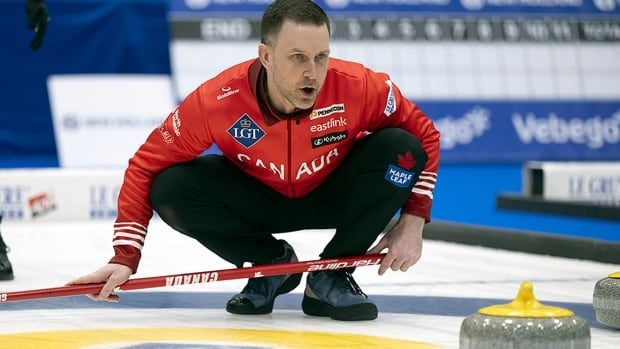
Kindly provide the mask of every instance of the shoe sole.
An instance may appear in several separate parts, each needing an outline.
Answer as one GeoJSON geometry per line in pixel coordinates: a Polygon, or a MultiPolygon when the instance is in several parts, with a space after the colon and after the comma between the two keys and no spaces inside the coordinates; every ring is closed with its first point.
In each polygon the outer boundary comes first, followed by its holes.
{"type": "Polygon", "coordinates": [[[329,317],[334,320],[345,321],[362,321],[373,320],[378,317],[378,311],[376,306],[371,303],[362,303],[344,307],[333,307],[322,301],[304,295],[302,303],[302,309],[305,314],[311,316],[329,317]]]}
{"type": "Polygon", "coordinates": [[[10,274],[12,275],[0,275],[0,281],[9,281],[14,279],[14,275],[10,274]]]}
{"type": "Polygon", "coordinates": [[[236,306],[228,304],[227,303],[226,310],[230,313],[241,315],[255,315],[268,314],[272,312],[275,300],[279,295],[284,294],[290,292],[294,289],[300,284],[301,280],[302,274],[291,274],[284,282],[281,286],[279,286],[275,293],[274,298],[271,302],[260,307],[255,307],[250,304],[243,306],[236,306]]]}

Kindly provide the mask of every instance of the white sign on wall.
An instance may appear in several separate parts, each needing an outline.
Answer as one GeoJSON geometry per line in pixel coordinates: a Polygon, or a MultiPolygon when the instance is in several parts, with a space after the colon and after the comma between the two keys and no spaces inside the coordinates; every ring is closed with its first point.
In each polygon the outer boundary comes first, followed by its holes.
{"type": "Polygon", "coordinates": [[[60,167],[125,167],[128,160],[145,140],[152,130],[156,128],[176,105],[170,76],[166,75],[53,75],[48,80],[48,85],[54,129],[60,167]]]}
{"type": "MultiPolygon", "coordinates": [[[[546,199],[560,200],[593,202],[610,205],[620,206],[620,162],[529,162],[527,166],[526,174],[531,172],[532,168],[542,170],[542,196],[546,199]]],[[[526,188],[531,185],[532,178],[526,177],[524,183],[526,188]]]]}
{"type": "Polygon", "coordinates": [[[118,195],[123,178],[123,171],[119,169],[96,170],[90,169],[33,169],[23,170],[0,170],[0,211],[6,220],[33,222],[107,220],[116,218],[118,195]]]}

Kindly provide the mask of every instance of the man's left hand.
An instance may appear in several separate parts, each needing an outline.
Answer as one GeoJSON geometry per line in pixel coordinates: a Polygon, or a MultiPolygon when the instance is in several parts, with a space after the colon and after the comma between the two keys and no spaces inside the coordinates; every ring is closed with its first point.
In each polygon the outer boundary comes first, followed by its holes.
{"type": "Polygon", "coordinates": [[[394,271],[406,271],[420,259],[423,241],[422,236],[422,232],[425,221],[423,218],[409,214],[403,213],[398,222],[393,228],[382,237],[378,244],[368,251],[369,254],[380,253],[387,247],[388,251],[381,264],[379,270],[379,275],[383,275],[388,268],[394,271]]]}

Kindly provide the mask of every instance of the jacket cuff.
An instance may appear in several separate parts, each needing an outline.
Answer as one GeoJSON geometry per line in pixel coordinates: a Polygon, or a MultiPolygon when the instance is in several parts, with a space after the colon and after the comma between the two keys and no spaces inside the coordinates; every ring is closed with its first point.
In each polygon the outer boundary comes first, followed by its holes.
{"type": "Polygon", "coordinates": [[[109,263],[119,264],[124,265],[130,268],[134,275],[137,271],[138,266],[141,256],[141,252],[136,248],[132,246],[126,245],[121,246],[114,246],[115,256],[110,259],[109,263]]]}
{"type": "Polygon", "coordinates": [[[430,214],[432,202],[432,200],[427,199],[424,197],[422,198],[414,194],[414,195],[410,196],[405,204],[402,209],[402,212],[408,213],[417,216],[421,217],[425,219],[425,223],[429,223],[431,220],[430,214]]]}

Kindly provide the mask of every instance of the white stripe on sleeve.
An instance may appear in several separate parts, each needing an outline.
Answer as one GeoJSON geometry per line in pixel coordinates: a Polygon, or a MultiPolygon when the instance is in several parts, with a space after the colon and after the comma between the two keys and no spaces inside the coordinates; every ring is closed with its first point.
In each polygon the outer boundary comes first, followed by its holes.
{"type": "Polygon", "coordinates": [[[419,186],[428,188],[432,189],[436,186],[435,185],[431,183],[423,182],[418,181],[415,185],[415,186],[419,186]]]}
{"type": "Polygon", "coordinates": [[[123,237],[135,239],[144,242],[144,236],[138,234],[134,234],[121,232],[118,232],[114,234],[114,238],[119,237],[123,237]]]}
{"type": "Polygon", "coordinates": [[[428,197],[431,199],[433,199],[433,195],[431,191],[429,190],[425,190],[414,187],[413,187],[411,191],[414,193],[415,193],[427,196],[428,197]]]}
{"type": "Polygon", "coordinates": [[[144,236],[146,236],[146,231],[132,227],[128,226],[120,226],[114,228],[114,231],[118,232],[123,231],[133,231],[138,233],[144,236]]]}
{"type": "Polygon", "coordinates": [[[114,226],[132,225],[135,225],[142,228],[145,232],[147,229],[147,228],[141,224],[140,224],[136,222],[118,222],[114,223],[114,226]]]}
{"type": "Polygon", "coordinates": [[[112,245],[114,246],[118,246],[127,245],[132,246],[138,249],[139,250],[141,250],[143,246],[139,243],[135,241],[131,240],[115,240],[112,245]]]}

